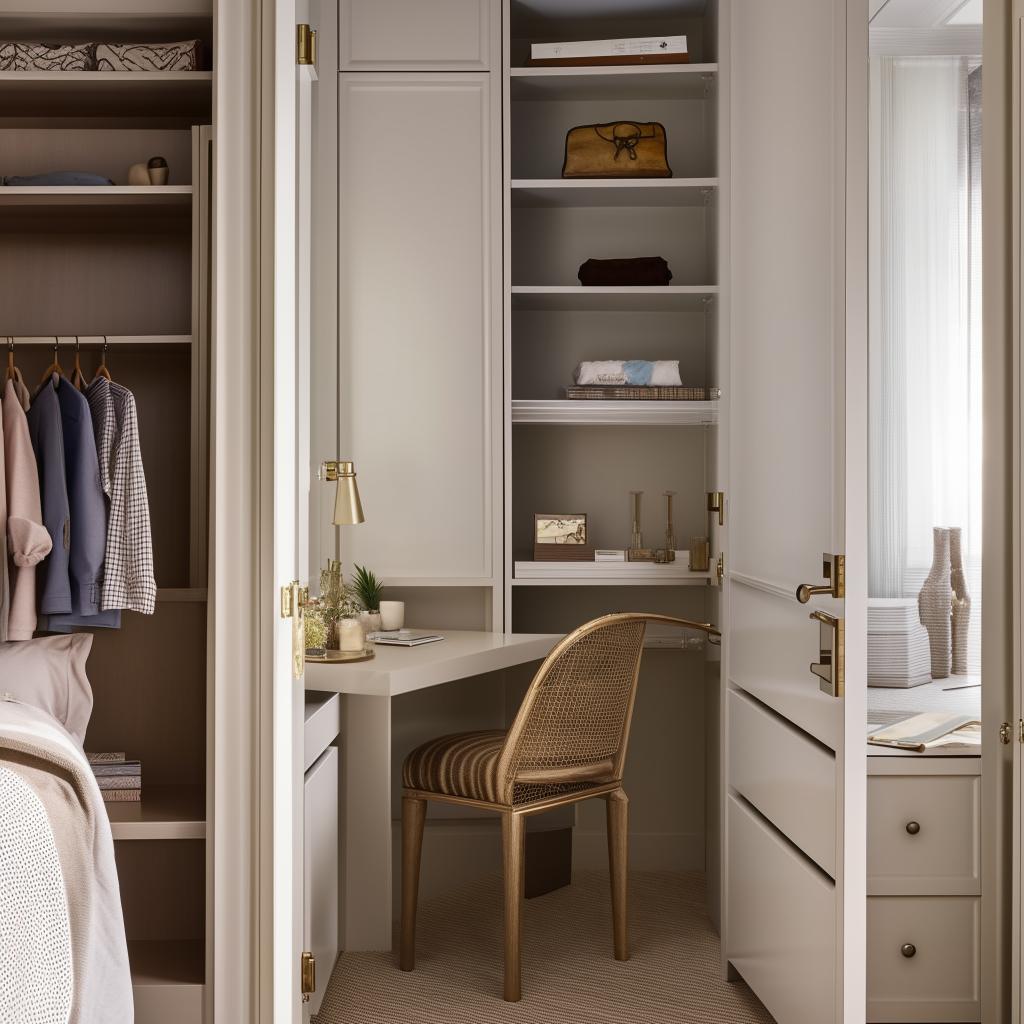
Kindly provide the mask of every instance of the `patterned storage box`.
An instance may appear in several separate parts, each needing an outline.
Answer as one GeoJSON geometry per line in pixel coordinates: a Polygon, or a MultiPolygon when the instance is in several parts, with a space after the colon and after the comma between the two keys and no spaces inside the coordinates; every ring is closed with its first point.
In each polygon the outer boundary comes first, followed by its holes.
{"type": "Polygon", "coordinates": [[[19,42],[0,42],[0,71],[82,71],[94,69],[96,44],[89,43],[53,44],[17,41],[19,42]]]}
{"type": "Polygon", "coordinates": [[[161,43],[101,43],[96,46],[96,70],[103,71],[134,72],[186,71],[200,70],[201,52],[200,40],[190,40],[181,42],[161,43]]]}

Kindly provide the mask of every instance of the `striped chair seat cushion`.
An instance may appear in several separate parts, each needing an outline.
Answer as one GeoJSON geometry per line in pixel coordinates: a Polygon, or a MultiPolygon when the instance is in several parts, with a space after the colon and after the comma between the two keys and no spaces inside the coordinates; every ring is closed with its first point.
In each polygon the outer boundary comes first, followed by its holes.
{"type": "Polygon", "coordinates": [[[447,735],[423,744],[408,755],[403,766],[403,783],[406,788],[495,803],[500,802],[497,790],[497,765],[506,736],[505,731],[493,730],[447,735]]]}
{"type": "MultiPolygon", "coordinates": [[[[423,744],[408,755],[403,766],[403,785],[408,789],[442,794],[504,805],[504,796],[498,793],[497,772],[499,760],[507,734],[499,729],[447,735],[423,744]]],[[[613,768],[610,758],[588,765],[532,771],[519,770],[511,802],[516,806],[538,800],[584,792],[611,780],[613,768]]]]}

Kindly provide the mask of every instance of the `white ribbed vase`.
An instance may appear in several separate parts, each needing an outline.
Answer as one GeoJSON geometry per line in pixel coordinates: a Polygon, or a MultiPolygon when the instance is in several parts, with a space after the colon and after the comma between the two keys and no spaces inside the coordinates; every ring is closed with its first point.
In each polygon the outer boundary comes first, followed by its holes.
{"type": "Polygon", "coordinates": [[[931,662],[931,673],[934,680],[949,677],[951,664],[951,614],[952,592],[950,577],[950,538],[948,529],[933,528],[933,563],[920,592],[918,599],[920,620],[929,634],[931,662]]]}
{"type": "Polygon", "coordinates": [[[968,636],[971,612],[971,598],[967,591],[962,552],[962,528],[951,528],[949,541],[951,574],[950,573],[952,607],[951,618],[951,661],[952,673],[957,675],[966,674],[968,670],[968,636]]]}

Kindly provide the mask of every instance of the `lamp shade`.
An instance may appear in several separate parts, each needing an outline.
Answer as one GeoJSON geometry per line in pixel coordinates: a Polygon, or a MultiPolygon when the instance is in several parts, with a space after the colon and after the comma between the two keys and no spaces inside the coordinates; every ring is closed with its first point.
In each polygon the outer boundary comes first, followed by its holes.
{"type": "Polygon", "coordinates": [[[339,461],[337,465],[337,489],[333,521],[334,525],[346,525],[363,523],[365,521],[360,499],[353,462],[349,461],[339,461]]]}

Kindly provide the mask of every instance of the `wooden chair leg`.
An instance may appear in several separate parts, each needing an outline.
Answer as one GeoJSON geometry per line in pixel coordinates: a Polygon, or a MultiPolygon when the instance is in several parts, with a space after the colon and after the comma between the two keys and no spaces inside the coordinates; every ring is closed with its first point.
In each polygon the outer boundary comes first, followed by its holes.
{"type": "Polygon", "coordinates": [[[628,798],[621,789],[606,796],[607,816],[607,828],[612,904],[614,953],[616,960],[624,961],[629,959],[627,910],[628,906],[628,798]]]}
{"type": "Polygon", "coordinates": [[[521,999],[521,910],[524,897],[524,864],[525,816],[512,812],[505,812],[502,816],[504,879],[505,958],[504,973],[504,999],[513,1003],[521,999]]]}
{"type": "Polygon", "coordinates": [[[422,842],[427,806],[426,800],[403,796],[402,807],[402,879],[400,949],[399,966],[402,971],[413,971],[415,964],[415,935],[422,842]]]}

